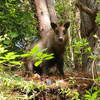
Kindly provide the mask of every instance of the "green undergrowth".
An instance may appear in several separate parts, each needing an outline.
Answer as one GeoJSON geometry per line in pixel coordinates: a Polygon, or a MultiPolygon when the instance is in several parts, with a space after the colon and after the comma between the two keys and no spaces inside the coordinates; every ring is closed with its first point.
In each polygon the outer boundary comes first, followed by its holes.
{"type": "Polygon", "coordinates": [[[23,100],[30,99],[32,96],[32,98],[35,96],[36,92],[35,90],[38,89],[40,91],[44,91],[42,90],[46,89],[46,85],[43,83],[39,83],[38,81],[38,83],[32,80],[30,81],[28,81],[21,77],[17,77],[12,75],[12,76],[8,74],[0,74],[0,98],[3,98],[1,99],[0,100],[12,100],[10,99],[15,100],[19,100],[19,99],[23,100]],[[32,93],[30,97],[29,94],[29,93],[32,93]],[[34,96],[33,95],[34,93],[34,96]]]}
{"type": "MultiPolygon", "coordinates": [[[[30,99],[36,100],[34,99],[36,96],[41,97],[39,94],[44,93],[46,97],[47,93],[48,95],[50,94],[46,92],[48,91],[46,90],[50,90],[48,87],[46,83],[44,82],[46,81],[41,81],[37,82],[36,80],[26,80],[25,78],[13,73],[14,72],[10,73],[4,72],[0,72],[0,100],[32,100],[30,99]]],[[[58,91],[56,92],[58,93],[53,95],[63,95],[67,98],[72,98],[69,100],[100,100],[100,88],[98,86],[94,85],[89,89],[85,90],[85,94],[84,95],[80,95],[80,94],[77,89],[71,89],[70,87],[66,86],[66,88],[62,88],[58,86],[55,87],[57,88],[54,88],[50,89],[54,91],[58,91]]],[[[99,83],[100,81],[98,77],[95,81],[97,83],[99,83]]],[[[74,84],[73,85],[74,87],[74,84]]]]}

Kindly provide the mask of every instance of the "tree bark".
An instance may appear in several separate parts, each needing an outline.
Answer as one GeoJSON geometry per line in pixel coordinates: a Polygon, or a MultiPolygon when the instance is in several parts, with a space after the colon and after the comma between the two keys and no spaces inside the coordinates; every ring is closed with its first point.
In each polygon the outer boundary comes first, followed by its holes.
{"type": "Polygon", "coordinates": [[[47,5],[50,17],[51,22],[56,23],[57,23],[57,17],[56,12],[54,7],[55,3],[55,0],[46,0],[47,5]]]}
{"type": "MultiPolygon", "coordinates": [[[[71,62],[72,68],[75,68],[75,63],[74,54],[72,46],[72,37],[70,29],[71,30],[70,28],[68,32],[68,36],[69,48],[70,52],[71,62]]],[[[68,14],[65,12],[64,13],[64,16],[66,19],[68,14]]],[[[70,2],[70,7],[72,5],[72,3],[71,5],[72,1],[68,1],[70,2]]],[[[64,1],[63,4],[64,6],[64,1]]]]}
{"type": "Polygon", "coordinates": [[[39,26],[41,35],[41,37],[45,37],[45,35],[47,32],[47,31],[51,29],[50,20],[50,18],[48,10],[47,5],[45,0],[34,0],[34,2],[36,6],[37,14],[39,22],[39,26]]]}

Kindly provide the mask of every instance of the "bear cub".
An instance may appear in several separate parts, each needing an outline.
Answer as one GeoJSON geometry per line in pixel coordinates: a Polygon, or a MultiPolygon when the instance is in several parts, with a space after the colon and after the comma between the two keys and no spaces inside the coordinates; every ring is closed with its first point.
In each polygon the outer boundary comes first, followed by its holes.
{"type": "Polygon", "coordinates": [[[47,49],[46,53],[52,53],[54,54],[54,58],[50,60],[45,61],[41,64],[40,65],[39,67],[35,67],[33,62],[35,61],[26,61],[27,64],[26,65],[27,70],[31,72],[32,72],[36,71],[37,73],[45,75],[45,74],[47,75],[49,71],[50,67],[51,68],[53,69],[55,65],[56,67],[56,68],[58,71],[60,75],[64,76],[64,72],[63,68],[64,64],[64,58],[63,58],[66,45],[68,41],[68,27],[70,26],[70,22],[66,22],[65,24],[61,24],[51,23],[51,25],[52,29],[51,29],[46,33],[45,37],[44,37],[37,42],[31,45],[31,48],[35,46],[37,46],[42,49],[48,48],[47,49]]]}

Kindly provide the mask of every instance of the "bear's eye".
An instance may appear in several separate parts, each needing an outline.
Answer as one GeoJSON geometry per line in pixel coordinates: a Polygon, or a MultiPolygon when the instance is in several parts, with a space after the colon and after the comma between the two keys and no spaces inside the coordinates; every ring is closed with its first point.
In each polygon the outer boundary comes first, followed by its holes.
{"type": "Polygon", "coordinates": [[[55,33],[58,35],[60,34],[58,33],[60,33],[57,29],[55,33]]]}

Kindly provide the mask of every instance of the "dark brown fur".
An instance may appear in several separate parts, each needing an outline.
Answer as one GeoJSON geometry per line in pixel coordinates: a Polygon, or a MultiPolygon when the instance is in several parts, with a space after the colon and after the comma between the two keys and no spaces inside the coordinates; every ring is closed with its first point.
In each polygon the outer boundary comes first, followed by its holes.
{"type": "Polygon", "coordinates": [[[67,31],[70,24],[68,21],[67,23],[63,24],[58,25],[60,24],[51,23],[52,29],[47,32],[45,37],[39,41],[31,46],[32,48],[33,46],[34,45],[35,45],[43,49],[46,48],[47,48],[47,53],[53,53],[54,55],[54,59],[43,62],[40,66],[41,67],[36,68],[30,64],[31,65],[26,67],[29,69],[27,70],[32,71],[32,69],[36,70],[39,74],[43,73],[44,74],[48,74],[48,69],[54,66],[56,66],[57,69],[61,75],[64,75],[63,67],[64,63],[63,58],[66,45],[66,44],[68,40],[67,31]]]}

